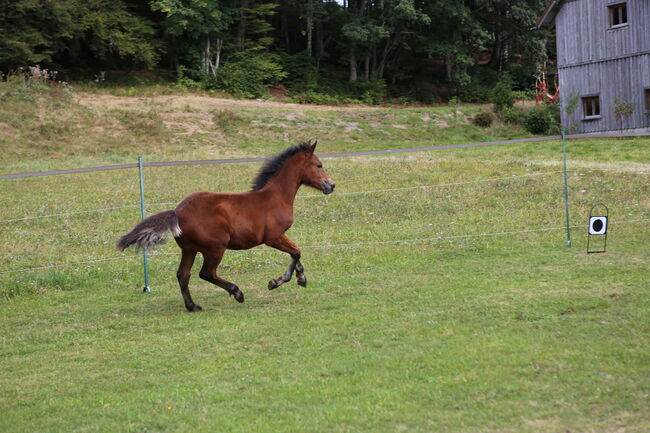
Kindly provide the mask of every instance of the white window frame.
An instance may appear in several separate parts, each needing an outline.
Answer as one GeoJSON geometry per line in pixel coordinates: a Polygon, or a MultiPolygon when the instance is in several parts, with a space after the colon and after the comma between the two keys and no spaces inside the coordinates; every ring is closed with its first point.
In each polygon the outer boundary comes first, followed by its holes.
{"type": "MultiPolygon", "coordinates": [[[[590,95],[585,95],[581,97],[582,106],[583,114],[583,120],[597,120],[602,118],[601,111],[602,113],[601,107],[600,94],[592,94],[590,95]],[[592,100],[597,100],[598,106],[598,114],[593,114],[587,115],[587,108],[588,100],[592,100]]],[[[591,108],[594,109],[593,102],[591,108]]]]}
{"type": "Polygon", "coordinates": [[[610,29],[617,29],[627,27],[629,26],[628,2],[621,2],[607,5],[608,9],[608,20],[610,29]],[[619,14],[618,18],[621,19],[623,18],[621,12],[622,8],[625,8],[625,22],[619,22],[618,24],[614,24],[614,18],[615,14],[619,14]]]}

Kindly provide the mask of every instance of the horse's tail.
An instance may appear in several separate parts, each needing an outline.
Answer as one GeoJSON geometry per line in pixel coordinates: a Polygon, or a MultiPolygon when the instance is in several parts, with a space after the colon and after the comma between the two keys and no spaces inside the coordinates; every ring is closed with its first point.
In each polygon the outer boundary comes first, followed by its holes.
{"type": "Polygon", "coordinates": [[[175,238],[181,236],[182,232],[179,225],[178,217],[174,210],[168,210],[154,215],[147,218],[134,227],[131,231],[120,238],[117,243],[117,248],[122,251],[132,245],[139,249],[145,248],[149,249],[155,246],[166,242],[169,230],[175,238]]]}

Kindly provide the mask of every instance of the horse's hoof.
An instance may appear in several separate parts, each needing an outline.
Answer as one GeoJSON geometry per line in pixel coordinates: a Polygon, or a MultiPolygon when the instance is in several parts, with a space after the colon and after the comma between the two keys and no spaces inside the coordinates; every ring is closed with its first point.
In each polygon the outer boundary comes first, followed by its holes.
{"type": "Polygon", "coordinates": [[[189,312],[198,312],[202,311],[202,307],[196,304],[193,305],[187,308],[189,312]]]}
{"type": "Polygon", "coordinates": [[[274,279],[273,279],[269,281],[268,285],[268,289],[271,290],[272,290],[280,286],[280,282],[279,284],[278,281],[274,279]]]}
{"type": "Polygon", "coordinates": [[[244,302],[244,294],[239,289],[237,292],[232,294],[232,295],[235,299],[237,302],[242,303],[244,302]]]}
{"type": "Polygon", "coordinates": [[[297,279],[297,283],[298,285],[303,287],[307,287],[307,281],[306,277],[302,277],[304,278],[299,278],[297,279]]]}

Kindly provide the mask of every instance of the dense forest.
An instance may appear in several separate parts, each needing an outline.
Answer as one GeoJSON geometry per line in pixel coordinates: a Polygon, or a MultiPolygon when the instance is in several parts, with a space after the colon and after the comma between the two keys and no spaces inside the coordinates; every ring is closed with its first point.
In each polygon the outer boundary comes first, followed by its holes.
{"type": "Polygon", "coordinates": [[[244,97],[262,97],[273,86],[291,94],[311,98],[356,97],[371,103],[378,98],[399,97],[431,103],[456,96],[465,101],[483,100],[497,82],[506,82],[515,89],[526,90],[534,83],[536,70],[548,58],[549,34],[532,30],[545,4],[545,0],[305,0],[55,0],[0,0],[0,71],[6,73],[35,65],[58,71],[61,78],[68,80],[109,80],[127,76],[171,81],[190,87],[220,89],[244,97]]]}

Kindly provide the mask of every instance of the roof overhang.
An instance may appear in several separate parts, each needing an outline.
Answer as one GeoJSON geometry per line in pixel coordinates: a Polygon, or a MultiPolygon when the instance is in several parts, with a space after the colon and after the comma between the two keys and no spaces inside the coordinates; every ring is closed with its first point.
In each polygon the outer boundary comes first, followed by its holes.
{"type": "Polygon", "coordinates": [[[564,0],[550,0],[547,5],[544,11],[538,20],[535,29],[550,28],[554,26],[555,17],[561,6],[564,0]]]}

